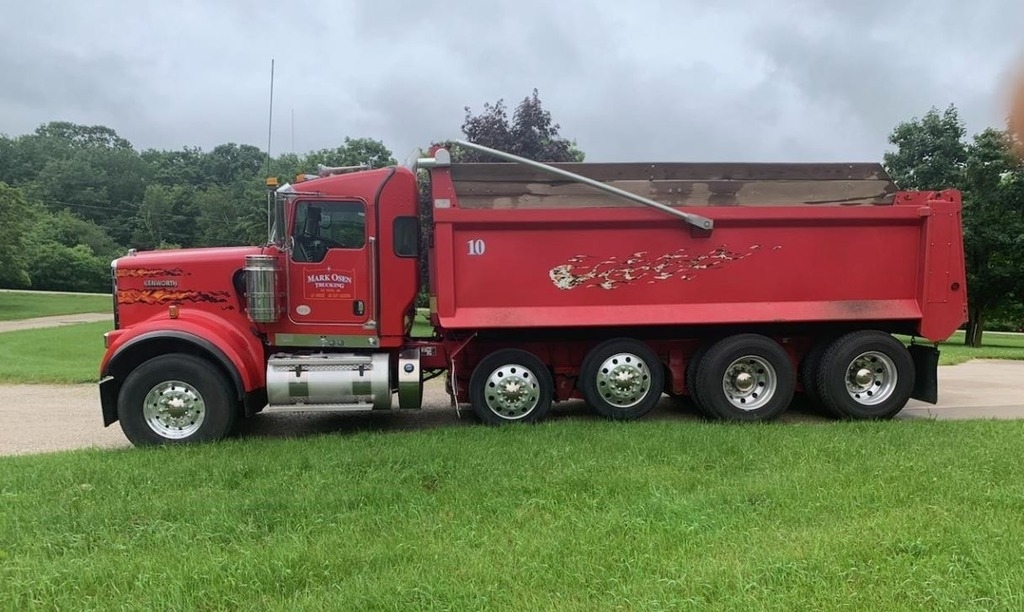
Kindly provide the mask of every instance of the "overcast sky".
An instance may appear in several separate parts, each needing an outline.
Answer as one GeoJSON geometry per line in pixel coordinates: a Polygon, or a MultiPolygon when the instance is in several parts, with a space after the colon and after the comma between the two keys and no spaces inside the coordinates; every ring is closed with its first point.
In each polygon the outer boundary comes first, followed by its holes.
{"type": "Polygon", "coordinates": [[[293,3],[228,0],[0,0],[0,132],[12,136],[33,131],[42,122],[61,120],[110,126],[141,148],[211,147],[227,141],[266,147],[271,57],[276,61],[273,153],[314,149],[339,145],[345,136],[381,138],[401,162],[413,149],[436,140],[459,137],[465,105],[475,111],[502,97],[510,108],[537,87],[543,104],[592,161],[880,161],[895,123],[956,103],[971,133],[1003,122],[1006,77],[1024,50],[1024,2],[1013,0],[863,0],[586,1],[547,0],[485,1],[309,0],[293,3]]]}

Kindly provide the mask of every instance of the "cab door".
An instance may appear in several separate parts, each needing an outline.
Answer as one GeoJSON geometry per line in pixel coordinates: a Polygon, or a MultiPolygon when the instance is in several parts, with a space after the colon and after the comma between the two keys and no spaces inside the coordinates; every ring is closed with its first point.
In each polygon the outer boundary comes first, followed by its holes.
{"type": "Polygon", "coordinates": [[[289,317],[294,323],[322,327],[329,325],[351,326],[352,330],[341,330],[330,333],[372,334],[372,323],[374,283],[372,266],[374,241],[369,230],[375,226],[371,219],[373,209],[360,200],[314,201],[297,201],[292,228],[288,300],[289,317]]]}

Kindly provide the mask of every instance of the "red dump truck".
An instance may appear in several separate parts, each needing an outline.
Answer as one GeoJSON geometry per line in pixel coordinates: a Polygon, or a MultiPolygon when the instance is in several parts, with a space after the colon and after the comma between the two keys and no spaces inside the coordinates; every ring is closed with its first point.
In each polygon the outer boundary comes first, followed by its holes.
{"type": "Polygon", "coordinates": [[[880,419],[895,416],[910,399],[937,402],[937,347],[967,318],[960,193],[899,191],[879,164],[538,163],[469,143],[456,144],[492,153],[495,163],[453,163],[449,150],[437,146],[412,168],[329,169],[271,189],[272,230],[265,246],[132,252],[113,262],[115,329],[106,334],[99,393],[105,426],[117,421],[135,445],[214,440],[227,435],[238,420],[263,411],[359,411],[421,408],[424,381],[442,375],[455,410],[467,406],[484,423],[538,422],[556,402],[576,398],[607,419],[635,419],[647,414],[663,395],[688,396],[707,418],[736,421],[772,420],[789,406],[797,392],[839,418],[880,419]],[[429,333],[413,334],[422,248],[429,263],[429,333]],[[419,218],[420,181],[428,181],[432,222],[424,229],[419,218]]]}

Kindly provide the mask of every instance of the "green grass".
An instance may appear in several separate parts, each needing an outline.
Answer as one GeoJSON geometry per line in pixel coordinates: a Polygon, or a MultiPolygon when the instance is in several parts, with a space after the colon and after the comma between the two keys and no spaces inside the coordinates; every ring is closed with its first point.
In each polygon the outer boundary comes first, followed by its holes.
{"type": "MultiPolygon", "coordinates": [[[[982,337],[983,346],[978,348],[969,347],[964,345],[964,335],[963,331],[957,331],[947,341],[940,344],[940,365],[955,365],[974,359],[997,359],[1024,360],[1024,334],[1014,334],[985,331],[982,337]]],[[[905,342],[909,342],[909,338],[901,337],[905,342]]]]}
{"type": "Polygon", "coordinates": [[[846,423],[750,426],[661,421],[625,423],[564,420],[531,427],[461,427],[401,433],[368,432],[293,440],[242,440],[191,448],[81,452],[0,459],[0,609],[384,609],[531,610],[658,609],[785,610],[1020,609],[1024,604],[1024,565],[1019,562],[1024,535],[1024,421],[846,423]]]}
{"type": "Polygon", "coordinates": [[[0,333],[0,355],[4,356],[0,361],[0,383],[84,383],[98,381],[98,369],[104,350],[102,334],[112,329],[112,322],[100,322],[48,328],[15,331],[0,333]]]}
{"type": "Polygon", "coordinates": [[[410,336],[416,338],[429,338],[433,336],[434,329],[430,322],[428,309],[417,309],[410,336]]]}
{"type": "Polygon", "coordinates": [[[112,312],[112,297],[103,295],[69,294],[50,294],[30,292],[0,292],[0,320],[17,320],[37,317],[85,313],[107,313],[112,312]]]}
{"type": "Polygon", "coordinates": [[[984,332],[982,338],[983,346],[978,348],[967,347],[963,343],[965,335],[961,332],[957,332],[952,338],[941,346],[942,356],[940,363],[945,364],[961,363],[973,359],[1007,359],[1020,360],[1024,359],[1024,334],[1011,334],[995,332],[984,332]]]}

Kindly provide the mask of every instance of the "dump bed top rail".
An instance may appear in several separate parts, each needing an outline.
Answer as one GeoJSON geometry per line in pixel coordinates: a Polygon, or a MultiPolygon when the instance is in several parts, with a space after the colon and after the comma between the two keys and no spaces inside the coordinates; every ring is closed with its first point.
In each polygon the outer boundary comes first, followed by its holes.
{"type": "MultiPolygon", "coordinates": [[[[545,165],[555,170],[579,176],[669,207],[694,206],[773,206],[796,205],[824,206],[891,205],[898,188],[879,163],[553,163],[545,165]]],[[[452,163],[451,174],[462,208],[549,208],[616,207],[635,205],[619,196],[601,193],[572,179],[560,178],[550,171],[518,163],[452,163]]]]}
{"type": "Polygon", "coordinates": [[[455,141],[458,145],[487,153],[516,163],[534,170],[561,177],[570,181],[583,184],[615,196],[647,206],[655,208],[674,216],[681,218],[691,225],[704,230],[713,230],[713,221],[707,217],[677,210],[665,204],[647,198],[640,194],[631,192],[597,180],[550,165],[500,151],[476,144],[463,141],[455,141]]]}

